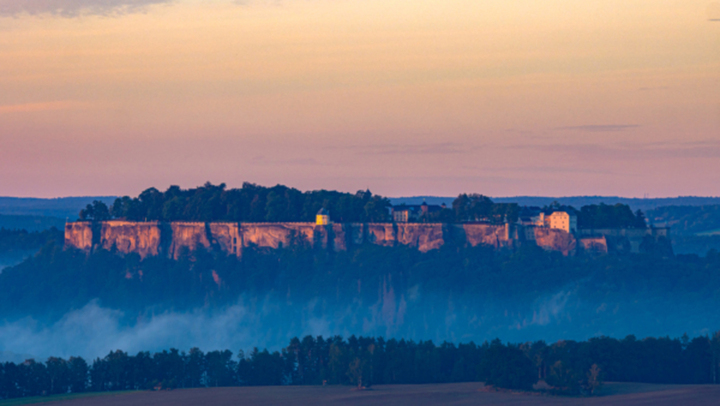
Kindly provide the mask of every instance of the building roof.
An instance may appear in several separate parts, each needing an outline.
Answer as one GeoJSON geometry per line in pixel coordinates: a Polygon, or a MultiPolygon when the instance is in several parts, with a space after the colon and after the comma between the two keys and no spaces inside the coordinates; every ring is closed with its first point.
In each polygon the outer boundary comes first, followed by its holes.
{"type": "Polygon", "coordinates": [[[430,213],[431,212],[437,211],[442,209],[442,206],[436,205],[429,205],[425,204],[417,205],[408,205],[402,204],[404,205],[392,206],[393,211],[397,212],[406,211],[420,211],[424,205],[427,209],[430,213]]]}
{"type": "Polygon", "coordinates": [[[326,215],[326,216],[330,214],[329,211],[324,208],[322,208],[318,211],[317,215],[326,215]]]}

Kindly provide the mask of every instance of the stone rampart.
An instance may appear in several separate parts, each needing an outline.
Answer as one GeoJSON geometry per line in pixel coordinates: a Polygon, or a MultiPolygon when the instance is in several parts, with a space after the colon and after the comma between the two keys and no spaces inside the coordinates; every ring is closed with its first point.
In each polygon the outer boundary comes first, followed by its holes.
{"type": "Polygon", "coordinates": [[[122,253],[137,253],[142,257],[159,255],[161,248],[161,241],[162,237],[161,224],[157,222],[136,222],[116,221],[100,222],[100,238],[99,243],[105,249],[110,250],[114,249],[122,253]]]}
{"type": "Polygon", "coordinates": [[[384,246],[409,246],[425,252],[437,249],[447,244],[466,246],[488,245],[497,248],[511,248],[524,243],[536,243],[544,248],[560,251],[567,255],[575,251],[575,242],[574,236],[561,231],[537,228],[529,239],[526,229],[511,224],[499,225],[480,223],[459,224],[395,223],[359,223],[333,224],[325,226],[308,223],[228,223],[178,222],[173,223],[110,221],[106,222],[81,222],[67,223],[65,233],[66,246],[89,251],[96,247],[126,253],[137,253],[142,257],[160,255],[177,258],[184,252],[192,252],[200,248],[240,256],[245,248],[252,247],[275,249],[301,243],[320,249],[343,251],[366,243],[384,246]]]}
{"type": "Polygon", "coordinates": [[[641,250],[641,246],[644,241],[649,238],[654,241],[658,241],[663,238],[667,238],[669,233],[669,228],[657,228],[651,227],[643,229],[642,228],[632,229],[581,229],[577,231],[581,238],[595,237],[602,236],[606,238],[606,245],[609,250],[617,252],[626,252],[639,253],[641,250]]]}
{"type": "Polygon", "coordinates": [[[534,239],[536,244],[542,248],[551,251],[558,251],[563,253],[563,255],[567,256],[575,253],[577,243],[575,237],[571,234],[559,229],[553,229],[546,227],[534,227],[534,239]]]}
{"type": "Polygon", "coordinates": [[[607,240],[605,236],[599,236],[595,237],[585,237],[578,240],[579,247],[581,247],[583,251],[587,252],[598,253],[608,253],[608,249],[607,240]]]}
{"type": "Polygon", "coordinates": [[[497,225],[484,223],[468,223],[464,224],[453,224],[450,226],[454,229],[455,241],[461,244],[465,243],[471,246],[486,245],[492,246],[496,248],[504,248],[512,246],[515,239],[511,238],[510,228],[514,226],[510,224],[497,225]]]}
{"type": "Polygon", "coordinates": [[[65,247],[72,247],[83,250],[90,250],[93,245],[93,228],[91,222],[75,222],[71,223],[66,223],[65,230],[65,247]]]}

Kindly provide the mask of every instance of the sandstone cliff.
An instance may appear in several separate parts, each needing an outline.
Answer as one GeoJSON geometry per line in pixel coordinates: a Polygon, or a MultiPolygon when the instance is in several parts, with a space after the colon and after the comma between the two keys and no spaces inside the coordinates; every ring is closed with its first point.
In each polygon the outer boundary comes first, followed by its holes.
{"type": "Polygon", "coordinates": [[[100,238],[99,242],[103,248],[108,250],[115,249],[119,252],[124,253],[129,253],[133,252],[137,253],[142,257],[158,255],[160,253],[161,237],[161,227],[159,222],[139,222],[109,221],[101,223],[100,230],[100,238]]]}
{"type": "Polygon", "coordinates": [[[72,223],[66,223],[65,230],[65,247],[72,247],[83,250],[90,250],[93,245],[93,233],[92,224],[88,222],[76,222],[72,223]]]}
{"type": "Polygon", "coordinates": [[[565,256],[575,253],[576,247],[576,240],[573,235],[562,230],[546,228],[547,227],[534,227],[534,238],[537,245],[547,250],[562,252],[565,256]]]}
{"type": "Polygon", "coordinates": [[[464,246],[488,245],[497,248],[511,248],[524,243],[536,243],[544,248],[560,251],[567,255],[574,253],[576,241],[573,236],[560,230],[536,229],[531,235],[524,231],[519,232],[514,225],[469,224],[357,223],[320,226],[313,223],[203,223],[183,222],[163,223],[153,222],[137,223],[121,221],[110,221],[98,223],[84,222],[66,223],[66,246],[86,250],[99,247],[124,253],[138,253],[141,257],[161,255],[177,258],[184,252],[192,252],[200,248],[242,257],[243,249],[251,246],[275,249],[293,244],[303,243],[315,248],[343,251],[365,243],[387,246],[409,246],[424,252],[437,249],[448,243],[464,246]]]}
{"type": "Polygon", "coordinates": [[[471,223],[469,224],[455,224],[451,227],[455,228],[456,240],[461,243],[464,241],[471,246],[485,245],[489,245],[496,248],[509,247],[513,245],[513,239],[510,238],[510,224],[500,225],[496,225],[480,223],[471,223]]]}
{"type": "Polygon", "coordinates": [[[605,236],[600,236],[596,237],[588,237],[582,238],[578,240],[580,246],[583,250],[587,252],[602,253],[608,253],[608,247],[607,240],[605,236]]]}

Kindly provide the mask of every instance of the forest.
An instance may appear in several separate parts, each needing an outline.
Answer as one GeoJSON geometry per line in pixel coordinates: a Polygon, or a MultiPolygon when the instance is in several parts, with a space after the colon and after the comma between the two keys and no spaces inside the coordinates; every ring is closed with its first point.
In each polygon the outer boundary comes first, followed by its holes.
{"type": "Polygon", "coordinates": [[[176,349],[153,353],[142,351],[133,356],[118,350],[89,362],[80,357],[61,358],[51,357],[44,362],[29,360],[19,364],[9,363],[0,364],[0,399],[93,391],[111,391],[236,386],[281,385],[354,385],[365,389],[373,385],[466,382],[481,382],[501,388],[531,390],[536,382],[543,379],[554,393],[568,395],[594,395],[604,381],[688,384],[717,384],[720,371],[720,331],[711,337],[649,338],[638,340],[632,335],[620,340],[601,336],[584,341],[560,341],[549,345],[542,341],[505,345],[497,339],[491,342],[459,344],[444,342],[438,346],[431,341],[415,341],[351,336],[346,340],[338,336],[328,338],[307,336],[302,339],[294,338],[281,351],[253,350],[246,354],[240,350],[235,358],[230,350],[204,352],[197,348],[182,353],[176,349]]]}
{"type": "Polygon", "coordinates": [[[64,237],[63,232],[53,227],[46,230],[29,232],[22,229],[10,229],[0,228],[0,254],[38,249],[45,245],[50,241],[54,241],[58,243],[62,243],[64,237]]]}
{"type": "Polygon", "coordinates": [[[95,201],[80,212],[80,219],[106,220],[112,218],[119,218],[135,221],[194,221],[275,222],[314,221],[316,213],[323,207],[331,212],[332,220],[338,222],[379,222],[388,221],[390,204],[388,199],[373,194],[368,191],[359,191],[355,194],[323,190],[306,192],[280,185],[268,188],[245,182],[241,189],[227,189],[225,184],[213,185],[209,182],[204,185],[193,189],[182,189],[177,186],[171,186],[163,193],[154,188],[147,189],[134,199],[128,196],[116,199],[109,209],[104,203],[95,201]]]}
{"type": "MultiPolygon", "coordinates": [[[[101,201],[95,201],[79,212],[79,219],[101,221],[115,218],[133,221],[220,221],[243,222],[314,222],[316,213],[322,208],[328,209],[332,221],[341,223],[354,222],[390,222],[391,205],[387,198],[373,194],[369,191],[359,191],[354,194],[324,190],[303,192],[280,184],[269,188],[245,182],[241,189],[227,189],[225,184],[215,185],[207,183],[200,187],[184,190],[177,186],[170,186],[164,193],[152,187],[144,191],[136,198],[126,196],[118,199],[109,207],[101,201]]],[[[473,221],[486,221],[496,223],[517,221],[522,209],[517,203],[495,203],[488,197],[478,194],[460,194],[453,202],[451,207],[429,212],[412,221],[449,223],[473,221]]],[[[646,228],[646,221],[642,211],[632,212],[629,206],[621,204],[611,205],[602,204],[585,206],[578,210],[572,207],[553,204],[539,209],[549,214],[556,210],[564,210],[578,215],[578,226],[582,228],[646,228]]]]}
{"type": "Polygon", "coordinates": [[[644,292],[662,296],[674,292],[697,301],[713,298],[720,289],[720,254],[711,250],[706,257],[682,256],[664,258],[651,254],[565,257],[530,245],[515,250],[498,251],[488,246],[468,247],[447,245],[440,249],[424,253],[409,247],[384,247],[366,244],[347,252],[330,252],[299,244],[275,250],[249,247],[241,258],[208,251],[186,252],[176,260],[163,257],[149,257],[142,259],[136,254],[123,255],[105,250],[97,250],[91,253],[64,248],[61,243],[51,241],[34,256],[0,274],[0,317],[7,318],[27,316],[45,317],[52,315],[59,316],[96,298],[107,306],[139,312],[151,306],[165,309],[186,310],[205,305],[222,306],[232,303],[240,295],[260,296],[272,292],[281,292],[287,299],[302,302],[318,297],[339,305],[356,298],[368,303],[375,303],[381,295],[376,288],[384,285],[399,293],[418,288],[426,294],[458,297],[471,296],[489,301],[529,301],[569,284],[578,284],[584,299],[602,302],[608,294],[614,297],[631,296],[644,292]]]}

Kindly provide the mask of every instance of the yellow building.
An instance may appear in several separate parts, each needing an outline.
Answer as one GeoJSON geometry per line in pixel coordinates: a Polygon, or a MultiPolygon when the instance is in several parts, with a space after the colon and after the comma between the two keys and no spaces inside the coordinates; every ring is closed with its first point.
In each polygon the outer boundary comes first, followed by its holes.
{"type": "Polygon", "coordinates": [[[329,225],[330,223],[330,216],[329,211],[323,208],[317,213],[316,218],[316,225],[329,225]]]}
{"type": "Polygon", "coordinates": [[[569,233],[573,233],[577,231],[577,216],[568,213],[563,211],[557,211],[546,217],[545,221],[548,226],[553,229],[560,229],[565,231],[569,233]]]}

